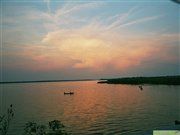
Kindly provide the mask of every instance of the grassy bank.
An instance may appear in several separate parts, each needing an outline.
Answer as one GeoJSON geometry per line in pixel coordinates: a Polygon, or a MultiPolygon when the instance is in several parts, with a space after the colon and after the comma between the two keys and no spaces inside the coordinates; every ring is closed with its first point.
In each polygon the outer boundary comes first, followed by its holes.
{"type": "Polygon", "coordinates": [[[176,76],[167,76],[151,77],[131,77],[123,78],[107,79],[103,79],[97,83],[117,84],[138,84],[136,85],[141,84],[157,84],[172,85],[180,85],[180,75],[176,76]]]}

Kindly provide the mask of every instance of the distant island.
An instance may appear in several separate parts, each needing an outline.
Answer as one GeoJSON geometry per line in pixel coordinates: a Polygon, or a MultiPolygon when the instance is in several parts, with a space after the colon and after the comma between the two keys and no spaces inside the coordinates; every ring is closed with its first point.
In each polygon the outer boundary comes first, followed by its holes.
{"type": "Polygon", "coordinates": [[[122,78],[106,79],[100,79],[102,80],[97,83],[100,83],[115,84],[132,84],[136,85],[143,84],[156,84],[171,85],[180,85],[180,75],[176,75],[178,76],[166,76],[150,77],[130,77],[122,78]]]}

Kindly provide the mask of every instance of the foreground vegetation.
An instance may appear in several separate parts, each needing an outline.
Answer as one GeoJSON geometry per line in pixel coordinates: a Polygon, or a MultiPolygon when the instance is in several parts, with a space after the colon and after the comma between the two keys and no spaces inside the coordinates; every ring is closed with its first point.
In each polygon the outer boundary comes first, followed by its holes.
{"type": "MultiPolygon", "coordinates": [[[[64,129],[65,126],[60,122],[62,121],[56,120],[52,120],[54,121],[50,121],[47,125],[41,125],[34,122],[28,122],[25,124],[24,133],[23,135],[68,135],[68,134],[64,129]]],[[[7,108],[7,113],[2,116],[0,116],[0,135],[6,135],[8,134],[8,130],[11,122],[13,120],[14,114],[14,110],[12,105],[12,103],[8,109],[7,108]]]]}
{"type": "Polygon", "coordinates": [[[99,81],[98,83],[116,84],[138,84],[136,85],[141,84],[157,84],[172,85],[180,85],[180,76],[161,76],[157,77],[133,77],[123,78],[107,79],[101,79],[100,83],[99,81]]]}
{"type": "Polygon", "coordinates": [[[28,122],[26,123],[24,131],[25,131],[24,134],[25,135],[68,135],[68,134],[64,129],[65,126],[60,122],[62,121],[56,120],[52,120],[54,121],[50,121],[48,124],[48,126],[44,125],[41,125],[34,122],[28,122]]]}
{"type": "Polygon", "coordinates": [[[14,113],[12,103],[7,110],[7,113],[1,116],[0,117],[0,135],[6,135],[8,131],[10,123],[14,116],[14,113]]]}

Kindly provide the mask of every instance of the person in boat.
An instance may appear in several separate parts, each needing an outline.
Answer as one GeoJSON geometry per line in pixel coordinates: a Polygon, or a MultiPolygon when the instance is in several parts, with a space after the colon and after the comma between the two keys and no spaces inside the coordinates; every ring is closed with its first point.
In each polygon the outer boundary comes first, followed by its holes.
{"type": "Polygon", "coordinates": [[[74,94],[74,92],[64,92],[64,94],[74,94]]]}
{"type": "Polygon", "coordinates": [[[141,86],[139,86],[140,90],[143,90],[143,87],[141,86]]]}

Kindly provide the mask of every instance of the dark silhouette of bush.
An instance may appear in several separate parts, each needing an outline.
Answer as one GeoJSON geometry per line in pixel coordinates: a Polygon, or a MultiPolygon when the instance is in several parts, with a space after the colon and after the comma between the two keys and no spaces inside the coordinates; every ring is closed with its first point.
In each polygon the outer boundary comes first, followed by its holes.
{"type": "Polygon", "coordinates": [[[136,84],[134,85],[143,84],[157,84],[172,85],[180,85],[180,76],[162,76],[158,77],[134,77],[124,78],[108,79],[105,81],[104,80],[97,83],[117,84],[136,84]]]}
{"type": "Polygon", "coordinates": [[[14,117],[14,113],[12,103],[7,110],[7,114],[6,114],[2,116],[0,116],[0,135],[6,135],[8,131],[10,123],[10,122],[13,118],[14,117]]]}
{"type": "Polygon", "coordinates": [[[42,125],[37,125],[37,124],[33,122],[29,122],[25,124],[27,125],[25,127],[24,131],[25,129],[25,134],[30,135],[35,135],[33,134],[41,135],[45,135],[46,133],[46,126],[42,125]]]}
{"type": "Polygon", "coordinates": [[[25,124],[25,126],[24,131],[25,131],[24,135],[68,135],[68,134],[64,129],[65,126],[60,122],[62,121],[56,120],[52,120],[54,121],[50,121],[48,126],[42,125],[38,125],[37,123],[33,122],[29,122],[25,124]]]}
{"type": "MultiPolygon", "coordinates": [[[[34,122],[27,122],[25,125],[24,131],[24,135],[68,135],[68,134],[64,129],[65,126],[60,122],[62,121],[56,120],[52,120],[54,121],[50,121],[48,126],[44,125],[40,125],[34,122]]],[[[7,114],[6,114],[2,116],[0,116],[0,135],[7,135],[8,130],[10,125],[11,120],[13,119],[14,115],[13,105],[11,104],[7,110],[7,114]]]]}

